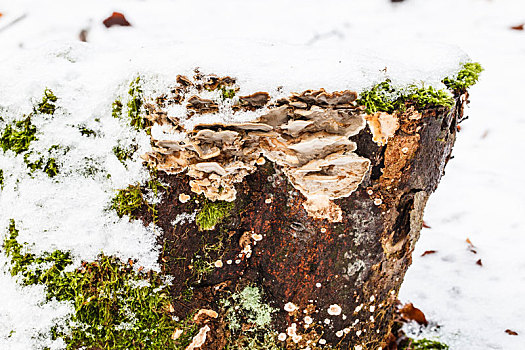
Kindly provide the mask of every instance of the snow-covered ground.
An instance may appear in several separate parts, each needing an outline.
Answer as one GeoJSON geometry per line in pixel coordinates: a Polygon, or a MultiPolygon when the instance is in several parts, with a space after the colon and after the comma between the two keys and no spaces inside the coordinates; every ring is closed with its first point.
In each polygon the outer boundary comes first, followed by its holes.
{"type": "MultiPolygon", "coordinates": [[[[47,85],[61,98],[63,124],[39,124],[52,135],[34,146],[45,150],[57,139],[74,149],[64,166],[73,170],[84,157],[99,159],[113,176],[95,183],[82,178],[63,178],[64,187],[57,187],[44,176],[32,178],[23,171],[24,162],[9,155],[0,158],[0,168],[22,176],[15,194],[15,178],[7,178],[6,190],[0,194],[0,227],[5,227],[10,217],[21,220],[21,239],[35,244],[35,250],[71,249],[77,258],[90,259],[101,250],[124,257],[132,254],[146,265],[154,267],[153,232],[102,211],[113,190],[145,178],[138,167],[123,168],[111,155],[111,146],[120,139],[141,136],[110,118],[110,102],[127,90],[125,84],[139,72],[154,76],[158,86],[149,86],[150,91],[164,87],[166,80],[183,70],[189,71],[197,58],[201,67],[218,73],[237,75],[245,91],[275,89],[278,82],[286,90],[321,87],[361,89],[388,76],[401,84],[418,79],[430,85],[455,69],[466,53],[486,68],[478,85],[472,88],[470,105],[453,153],[440,186],[430,200],[425,215],[429,229],[424,229],[400,295],[401,300],[414,302],[439,329],[427,332],[449,344],[452,349],[525,349],[525,253],[525,189],[521,186],[522,152],[525,113],[521,105],[525,78],[525,32],[509,28],[525,22],[525,3],[521,0],[409,0],[395,4],[385,0],[339,1],[150,1],[128,0],[56,1],[0,0],[0,113],[8,120],[31,110],[31,102],[38,99],[47,85]],[[105,136],[81,145],[73,125],[89,123],[98,115],[105,136]],[[105,28],[101,21],[115,11],[124,13],[133,26],[105,28]],[[80,30],[87,30],[88,45],[78,42],[80,30]],[[48,200],[33,201],[39,191],[48,200]],[[475,245],[476,255],[469,249],[467,238],[475,245]],[[506,328],[520,333],[516,336],[505,333],[506,328]],[[428,249],[438,253],[420,257],[428,249]],[[70,208],[83,208],[82,215],[70,208]],[[30,212],[40,213],[29,221],[30,212]]],[[[67,304],[44,304],[41,287],[21,288],[0,268],[0,349],[38,349],[38,334],[69,311],[67,304]]],[[[1,254],[0,266],[6,261],[1,254]]]]}

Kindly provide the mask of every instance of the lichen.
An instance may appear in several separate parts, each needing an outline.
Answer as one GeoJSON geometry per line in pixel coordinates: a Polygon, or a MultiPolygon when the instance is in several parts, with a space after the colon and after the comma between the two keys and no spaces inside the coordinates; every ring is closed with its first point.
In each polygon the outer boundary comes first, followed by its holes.
{"type": "Polygon", "coordinates": [[[213,202],[208,200],[205,200],[204,204],[197,215],[196,222],[200,230],[213,230],[217,224],[218,224],[228,216],[234,207],[234,203],[222,201],[213,202]]]}
{"type": "Polygon", "coordinates": [[[223,300],[222,304],[225,310],[228,327],[234,333],[246,332],[250,333],[260,331],[267,328],[270,324],[272,320],[272,313],[278,310],[266,304],[262,300],[262,294],[258,287],[247,286],[240,292],[232,294],[228,299],[223,300]],[[250,327],[243,327],[246,323],[250,327]]]}

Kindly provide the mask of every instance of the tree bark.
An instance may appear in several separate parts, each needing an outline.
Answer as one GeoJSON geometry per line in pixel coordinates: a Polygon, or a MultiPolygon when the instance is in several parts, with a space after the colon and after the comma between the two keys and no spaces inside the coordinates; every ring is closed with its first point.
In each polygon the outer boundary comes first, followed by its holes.
{"type": "MultiPolygon", "coordinates": [[[[183,214],[200,210],[207,200],[201,195],[181,204],[180,195],[191,194],[190,177],[184,173],[169,175],[159,171],[159,179],[170,186],[162,189],[162,201],[158,206],[158,225],[163,229],[159,240],[163,248],[161,263],[165,272],[174,276],[172,291],[175,309],[180,318],[203,308],[218,310],[219,318],[211,322],[205,349],[221,349],[233,337],[243,336],[229,332],[221,301],[231,292],[237,292],[248,286],[257,286],[264,294],[264,302],[277,309],[272,315],[271,327],[277,333],[290,333],[289,327],[296,323],[295,339],[289,336],[279,344],[290,349],[328,346],[344,349],[383,349],[392,323],[398,292],[407,269],[411,263],[411,255],[421,230],[424,207],[429,196],[436,188],[449,159],[455,139],[457,122],[461,119],[467,94],[457,97],[453,108],[437,107],[421,111],[417,114],[412,110],[397,114],[399,127],[385,145],[378,144],[369,125],[349,139],[357,144],[356,154],[371,161],[369,169],[360,185],[350,196],[332,200],[342,210],[342,220],[338,222],[311,217],[303,205],[306,197],[293,186],[280,165],[269,160],[235,186],[237,192],[234,207],[226,218],[211,230],[200,230],[195,222],[180,222],[174,225],[173,220],[183,214]],[[220,260],[219,266],[204,272],[198,271],[198,264],[213,265],[220,260]],[[287,303],[293,303],[298,309],[290,312],[284,310],[287,303]],[[252,254],[247,255],[241,251],[249,242],[252,254]],[[305,316],[310,316],[314,322],[305,329],[305,316]]],[[[145,209],[141,218],[147,223],[153,219],[145,209]]]]}

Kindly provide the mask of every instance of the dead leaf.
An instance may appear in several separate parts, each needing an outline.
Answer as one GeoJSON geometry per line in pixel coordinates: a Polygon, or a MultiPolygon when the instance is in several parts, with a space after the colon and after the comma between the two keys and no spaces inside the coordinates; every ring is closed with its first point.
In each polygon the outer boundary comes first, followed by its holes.
{"type": "Polygon", "coordinates": [[[117,26],[131,26],[131,25],[127,20],[123,14],[118,12],[113,12],[112,15],[104,20],[103,23],[106,27],[107,28],[109,28],[116,25],[117,26]]]}
{"type": "Polygon", "coordinates": [[[422,227],[425,228],[429,228],[430,230],[431,226],[429,226],[424,220],[423,222],[422,227]]]}
{"type": "Polygon", "coordinates": [[[403,318],[409,321],[415,321],[420,324],[424,325],[428,325],[428,322],[423,312],[419,309],[414,307],[412,303],[406,303],[399,311],[399,312],[403,318]]]}
{"type": "Polygon", "coordinates": [[[83,42],[87,42],[87,40],[88,30],[86,29],[82,29],[79,34],[79,40],[83,42]]]}
{"type": "Polygon", "coordinates": [[[476,252],[475,247],[473,244],[468,237],[466,240],[467,245],[468,243],[468,248],[472,253],[477,254],[477,250],[476,252]]]}
{"type": "Polygon", "coordinates": [[[518,333],[509,329],[506,329],[505,331],[507,334],[517,336],[518,334],[518,333]]]}
{"type": "Polygon", "coordinates": [[[522,23],[522,24],[514,26],[511,26],[511,29],[514,30],[518,30],[523,31],[524,29],[525,24],[522,23]]]}
{"type": "Polygon", "coordinates": [[[476,264],[480,266],[483,266],[481,259],[480,259],[476,261],[476,264]]]}
{"type": "Polygon", "coordinates": [[[422,257],[428,255],[437,253],[437,251],[435,250],[428,250],[426,251],[421,255],[422,257]]]}

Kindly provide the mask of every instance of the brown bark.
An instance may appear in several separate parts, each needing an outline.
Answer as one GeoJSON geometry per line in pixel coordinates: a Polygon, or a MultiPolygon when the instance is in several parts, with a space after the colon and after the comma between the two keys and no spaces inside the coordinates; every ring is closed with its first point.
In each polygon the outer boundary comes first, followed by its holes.
{"type": "MultiPolygon", "coordinates": [[[[289,337],[281,344],[291,349],[305,348],[309,339],[311,348],[322,347],[317,341],[321,338],[334,348],[351,349],[360,345],[364,350],[382,347],[391,327],[397,295],[422,226],[423,211],[429,195],[435,190],[450,156],[455,137],[457,121],[462,117],[462,107],[466,96],[460,96],[452,109],[439,107],[422,111],[419,120],[410,112],[398,115],[399,128],[383,147],[375,142],[369,126],[350,139],[358,144],[356,154],[370,160],[370,168],[357,190],[348,197],[333,200],[342,209],[342,221],[333,223],[326,219],[314,219],[304,208],[305,197],[293,186],[279,165],[268,161],[236,186],[237,194],[231,215],[209,232],[200,230],[195,222],[173,225],[172,221],[180,214],[199,210],[204,200],[203,196],[183,204],[179,200],[180,194],[191,194],[189,175],[181,174],[170,175],[159,173],[160,180],[170,185],[163,191],[163,199],[158,208],[158,224],[163,230],[160,242],[164,248],[161,260],[165,272],[175,277],[172,290],[176,312],[181,318],[203,307],[219,311],[219,320],[211,324],[205,349],[221,349],[227,341],[226,337],[238,337],[243,335],[228,333],[226,321],[221,313],[221,301],[231,292],[242,290],[246,286],[257,286],[265,293],[264,301],[280,311],[273,313],[272,328],[277,333],[285,332],[295,322],[301,339],[297,344],[289,337]],[[207,273],[196,273],[194,266],[199,258],[210,264],[219,259],[224,265],[207,273]],[[340,315],[332,315],[327,312],[331,305],[341,306],[340,315]],[[249,243],[252,249],[251,257],[241,254],[242,247],[249,243]],[[294,312],[284,311],[284,305],[290,302],[299,308],[294,312]],[[308,314],[313,320],[312,326],[304,328],[304,318],[308,314]],[[253,234],[261,235],[263,239],[254,244],[253,234]],[[219,245],[218,251],[207,248],[219,245]]],[[[152,221],[147,211],[143,211],[143,221],[152,221]]]]}

